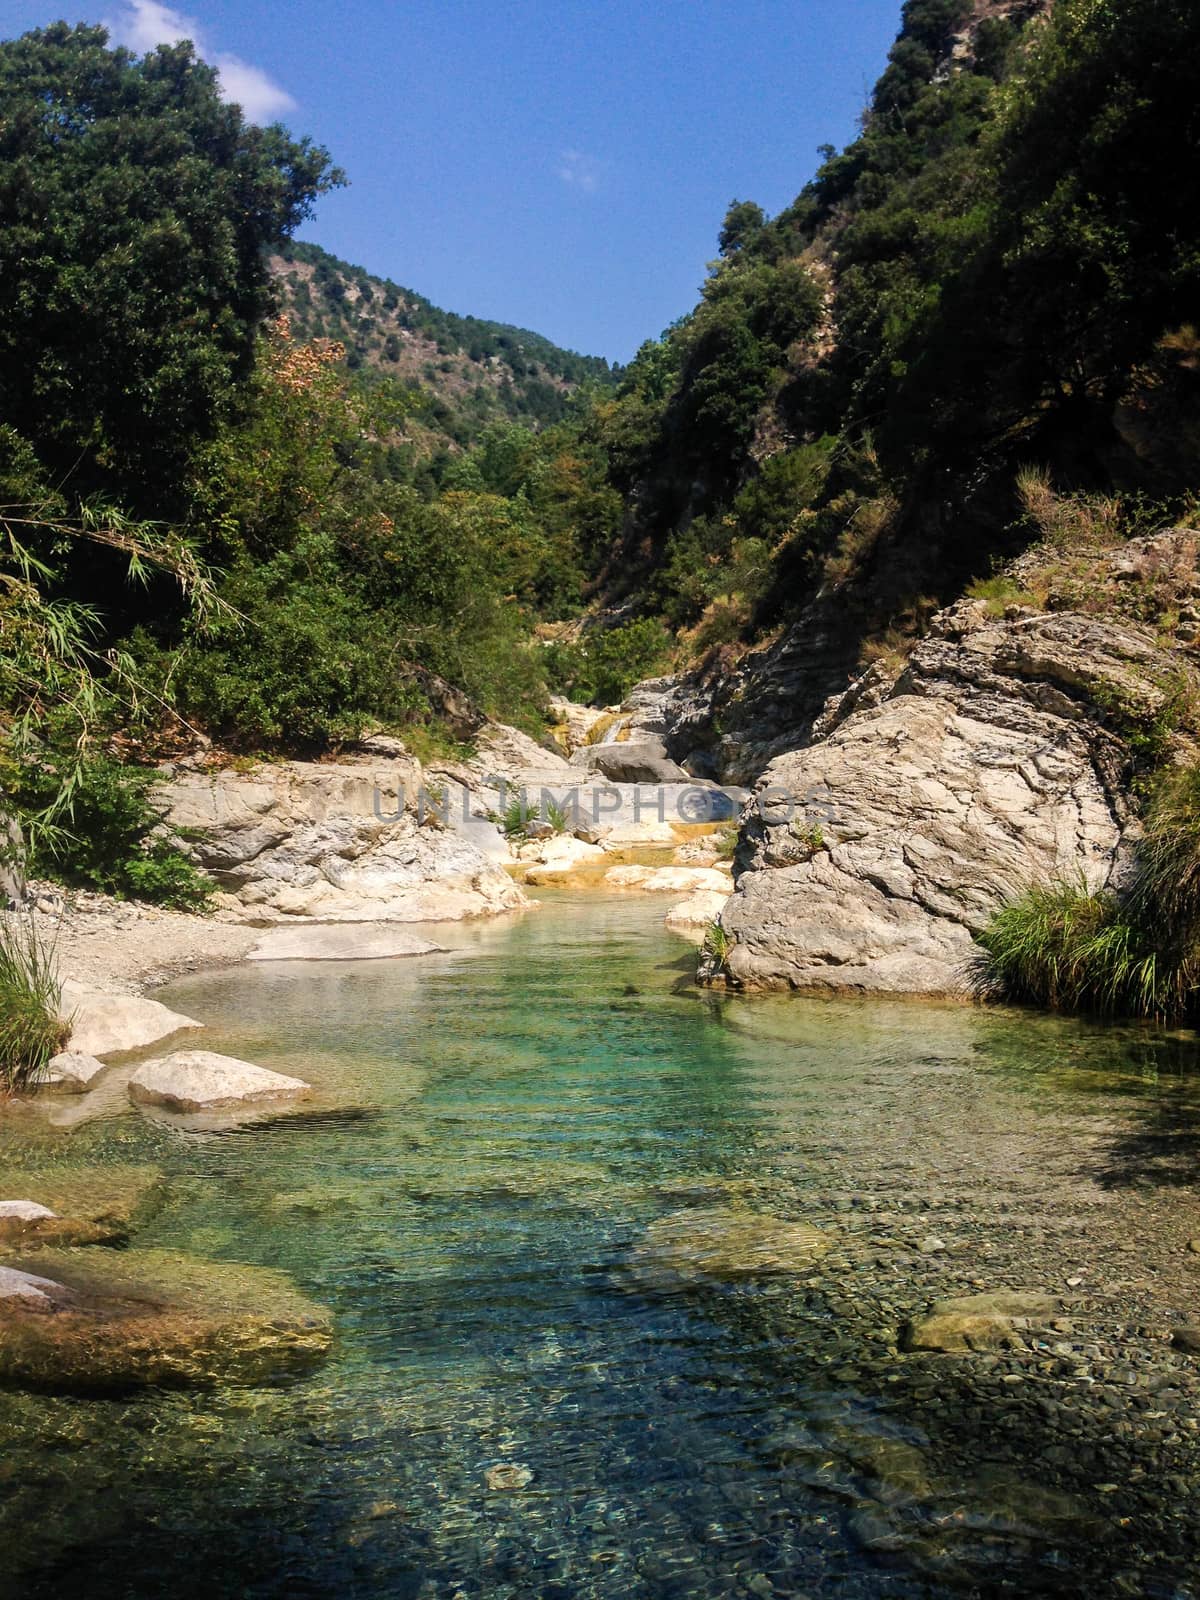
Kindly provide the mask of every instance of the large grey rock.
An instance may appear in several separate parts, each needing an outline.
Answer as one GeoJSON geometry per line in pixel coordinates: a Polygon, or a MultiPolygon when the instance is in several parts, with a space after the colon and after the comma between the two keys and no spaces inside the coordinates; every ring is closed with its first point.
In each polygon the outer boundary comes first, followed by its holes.
{"type": "Polygon", "coordinates": [[[129,1079],[128,1096],[137,1105],[158,1106],[177,1113],[217,1111],[260,1105],[283,1106],[308,1099],[312,1091],[308,1084],[241,1060],[205,1051],[184,1051],[142,1063],[129,1079]]]}
{"type": "Polygon", "coordinates": [[[293,762],[255,768],[248,773],[182,774],[163,787],[169,825],[189,832],[197,858],[225,891],[224,908],[249,921],[263,924],[299,917],[322,922],[390,922],[451,921],[520,909],[529,904],[519,886],[467,836],[453,827],[420,825],[415,813],[422,773],[411,757],[332,764],[293,762]]]}
{"type": "Polygon", "coordinates": [[[203,1024],[185,1015],[175,1012],[158,1002],[137,996],[107,994],[89,990],[71,980],[62,984],[61,1016],[72,1025],[67,1053],[76,1056],[102,1057],[143,1048],[183,1030],[201,1028],[203,1024]]]}
{"type": "Polygon", "coordinates": [[[1181,669],[1146,633],[1064,613],[1007,623],[988,621],[980,608],[961,606],[944,614],[892,690],[832,707],[824,741],[772,761],[758,788],[791,798],[749,813],[739,846],[737,891],[720,919],[734,943],[728,958],[729,979],[742,986],[932,994],[960,992],[974,948],[972,938],[1005,899],[1036,883],[1062,875],[1102,887],[1118,868],[1128,818],[1123,786],[1128,751],[1109,721],[1109,707],[1120,705],[1123,717],[1155,719],[1181,669]]]}
{"type": "Polygon", "coordinates": [[[687,784],[688,774],[667,757],[661,739],[638,742],[622,742],[589,746],[575,754],[573,761],[587,772],[600,775],[615,783],[636,784],[687,784]]]}

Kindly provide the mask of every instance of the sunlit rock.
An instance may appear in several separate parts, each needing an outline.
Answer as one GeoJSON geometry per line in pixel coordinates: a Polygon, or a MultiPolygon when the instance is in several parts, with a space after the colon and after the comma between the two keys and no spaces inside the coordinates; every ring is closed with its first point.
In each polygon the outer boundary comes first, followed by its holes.
{"type": "Polygon", "coordinates": [[[308,1099],[312,1087],[300,1080],[282,1075],[241,1060],[205,1051],[184,1051],[140,1064],[129,1080],[129,1097],[137,1105],[160,1107],[178,1113],[218,1111],[261,1106],[285,1106],[308,1099]]]}

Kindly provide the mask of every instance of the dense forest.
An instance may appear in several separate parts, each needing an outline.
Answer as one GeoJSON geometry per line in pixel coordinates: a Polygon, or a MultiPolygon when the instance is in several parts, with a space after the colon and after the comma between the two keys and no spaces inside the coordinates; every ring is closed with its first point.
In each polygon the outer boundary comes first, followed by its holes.
{"type": "Polygon", "coordinates": [[[824,150],[818,173],[774,219],[749,200],[730,205],[698,304],[621,373],[523,331],[439,311],[420,296],[291,237],[341,174],[312,142],[249,124],[186,44],[137,57],[109,46],[102,28],[54,26],[0,46],[0,698],[5,786],[48,858],[68,816],[110,820],[146,880],[146,814],[130,766],[206,738],[231,751],[315,750],[388,727],[420,747],[448,745],[436,685],[449,681],[487,712],[539,732],[549,690],[607,702],[656,667],[731,660],[835,590],[861,649],[906,647],[931,611],[1032,539],[1030,484],[1081,514],[1100,496],[1130,529],[1178,514],[1200,481],[1200,211],[1195,160],[1200,118],[1191,82],[1200,14],[1179,0],[907,0],[898,41],[849,147],[824,150]]]}

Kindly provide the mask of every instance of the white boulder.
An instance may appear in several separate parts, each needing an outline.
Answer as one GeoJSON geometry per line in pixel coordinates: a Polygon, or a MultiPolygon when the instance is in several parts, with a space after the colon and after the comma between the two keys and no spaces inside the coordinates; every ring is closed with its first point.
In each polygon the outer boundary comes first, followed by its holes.
{"type": "Polygon", "coordinates": [[[261,1105],[283,1105],[308,1099],[312,1090],[308,1084],[238,1059],[205,1051],[189,1050],[141,1063],[129,1080],[128,1093],[134,1104],[161,1107],[173,1112],[186,1113],[216,1111],[261,1105]]]}
{"type": "Polygon", "coordinates": [[[66,1094],[83,1094],[88,1091],[99,1074],[105,1070],[105,1064],[93,1055],[78,1051],[66,1051],[55,1056],[48,1063],[38,1083],[37,1087],[53,1089],[66,1094]]]}
{"type": "Polygon", "coordinates": [[[72,1025],[67,1054],[100,1057],[143,1048],[182,1030],[201,1028],[203,1024],[185,1015],[175,1012],[158,1002],[137,996],[109,994],[88,990],[70,979],[62,984],[61,1016],[72,1025]]]}
{"type": "Polygon", "coordinates": [[[728,900],[731,888],[701,890],[669,909],[664,919],[667,929],[688,935],[701,934],[718,919],[728,900]]]}
{"type": "Polygon", "coordinates": [[[733,886],[731,876],[712,868],[684,867],[651,867],[634,865],[613,867],[604,876],[605,885],[614,890],[693,895],[702,891],[718,892],[725,896],[731,894],[733,886]]]}

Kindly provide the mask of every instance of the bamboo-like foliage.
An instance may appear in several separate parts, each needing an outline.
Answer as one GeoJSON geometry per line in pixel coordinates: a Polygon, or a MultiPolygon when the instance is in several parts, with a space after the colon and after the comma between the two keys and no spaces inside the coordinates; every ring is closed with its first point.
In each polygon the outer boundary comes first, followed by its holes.
{"type": "Polygon", "coordinates": [[[129,582],[144,585],[158,572],[175,580],[199,628],[230,609],[217,597],[215,576],[185,537],[169,526],[135,521],[113,507],[95,503],[83,506],[72,520],[63,517],[47,504],[0,505],[0,738],[18,759],[37,748],[50,718],[67,731],[77,759],[58,757],[56,797],[40,816],[26,820],[27,829],[51,829],[70,814],[85,751],[102,714],[114,709],[131,711],[151,696],[126,652],[99,644],[100,622],[92,607],[54,597],[55,568],[38,552],[82,541],[120,552],[126,559],[129,582]]]}

